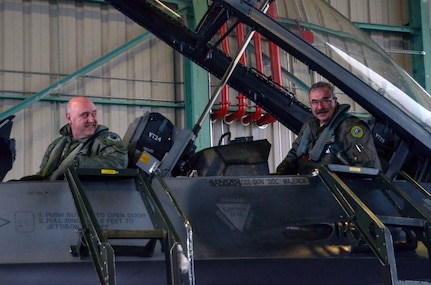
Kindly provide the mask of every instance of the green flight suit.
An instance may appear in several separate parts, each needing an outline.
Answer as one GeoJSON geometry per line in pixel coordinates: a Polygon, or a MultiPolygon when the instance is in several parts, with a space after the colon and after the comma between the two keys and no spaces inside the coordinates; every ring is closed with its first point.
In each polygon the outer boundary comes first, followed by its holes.
{"type": "Polygon", "coordinates": [[[61,136],[52,142],[48,147],[45,153],[40,167],[40,171],[35,175],[21,180],[54,180],[63,179],[65,171],[70,167],[93,168],[97,168],[118,169],[127,168],[128,164],[128,157],[127,150],[121,138],[118,134],[109,131],[108,127],[101,125],[98,126],[94,134],[90,137],[77,141],[73,141],[70,125],[67,124],[60,129],[61,136]]]}
{"type": "Polygon", "coordinates": [[[334,115],[329,123],[321,127],[318,119],[313,116],[305,122],[291,148],[284,160],[279,164],[276,170],[276,174],[286,174],[290,175],[299,174],[306,175],[311,174],[314,170],[322,165],[335,164],[341,164],[374,168],[381,169],[380,161],[378,157],[372,134],[367,124],[359,118],[345,112],[351,107],[345,103],[337,106],[334,115]]]}

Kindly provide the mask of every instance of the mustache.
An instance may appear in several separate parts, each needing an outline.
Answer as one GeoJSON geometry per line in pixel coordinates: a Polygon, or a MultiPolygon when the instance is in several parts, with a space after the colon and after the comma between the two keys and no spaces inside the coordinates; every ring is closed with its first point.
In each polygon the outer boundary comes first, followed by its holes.
{"type": "Polygon", "coordinates": [[[88,123],[90,124],[86,124],[85,127],[95,127],[96,125],[96,123],[88,123]]]}
{"type": "Polygon", "coordinates": [[[328,113],[328,110],[320,110],[316,111],[317,116],[319,114],[324,114],[328,113]]]}

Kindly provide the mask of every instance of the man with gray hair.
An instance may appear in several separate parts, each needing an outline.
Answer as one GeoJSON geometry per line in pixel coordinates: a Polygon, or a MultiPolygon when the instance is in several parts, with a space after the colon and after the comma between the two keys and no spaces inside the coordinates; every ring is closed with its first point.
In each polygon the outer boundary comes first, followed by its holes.
{"type": "Polygon", "coordinates": [[[351,105],[345,104],[339,104],[334,93],[334,87],[330,84],[326,82],[317,82],[311,86],[309,93],[309,100],[313,116],[305,122],[291,148],[284,160],[279,164],[276,170],[276,174],[304,174],[302,175],[312,174],[314,170],[322,165],[335,164],[339,164],[368,167],[381,169],[380,161],[376,149],[371,131],[365,122],[358,118],[347,113],[351,105]]]}

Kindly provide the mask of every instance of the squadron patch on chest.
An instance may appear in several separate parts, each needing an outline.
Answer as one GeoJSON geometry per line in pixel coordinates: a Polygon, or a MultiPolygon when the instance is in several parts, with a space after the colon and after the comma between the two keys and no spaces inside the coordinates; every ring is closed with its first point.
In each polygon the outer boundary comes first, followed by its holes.
{"type": "Polygon", "coordinates": [[[111,133],[108,135],[108,139],[114,141],[120,141],[120,138],[117,134],[111,133]]]}
{"type": "Polygon", "coordinates": [[[350,131],[351,135],[355,138],[361,138],[364,134],[364,133],[363,129],[359,126],[353,126],[350,131]]]}

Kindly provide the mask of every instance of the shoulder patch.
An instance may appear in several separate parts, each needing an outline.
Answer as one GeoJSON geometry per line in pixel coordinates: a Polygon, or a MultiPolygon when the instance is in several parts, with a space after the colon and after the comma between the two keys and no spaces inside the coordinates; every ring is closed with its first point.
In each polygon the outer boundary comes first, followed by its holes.
{"type": "Polygon", "coordinates": [[[350,131],[351,135],[355,138],[360,138],[364,135],[364,131],[363,130],[360,126],[356,125],[352,127],[350,131]]]}
{"type": "Polygon", "coordinates": [[[106,137],[110,140],[115,141],[120,141],[120,138],[117,134],[113,133],[109,133],[108,137],[106,137]]]}

